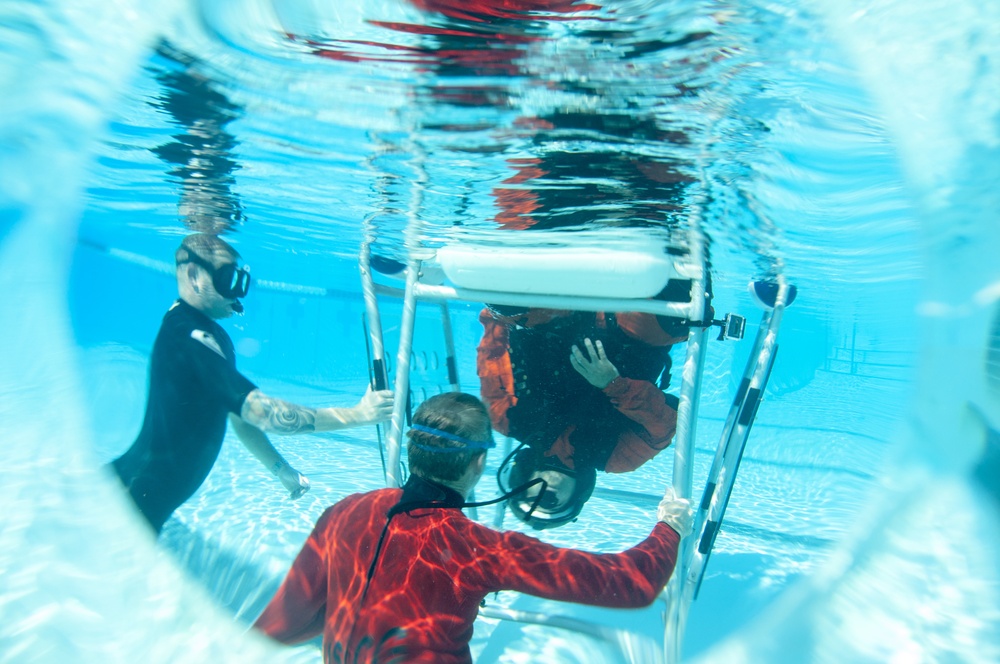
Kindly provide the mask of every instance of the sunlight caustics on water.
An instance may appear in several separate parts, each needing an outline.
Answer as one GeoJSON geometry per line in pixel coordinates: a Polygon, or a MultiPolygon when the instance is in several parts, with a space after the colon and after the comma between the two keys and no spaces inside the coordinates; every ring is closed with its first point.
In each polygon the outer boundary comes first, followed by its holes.
{"type": "MultiPolygon", "coordinates": [[[[170,260],[180,237],[194,229],[225,233],[252,266],[257,283],[246,317],[230,325],[242,369],[270,393],[316,405],[355,400],[367,379],[356,256],[366,231],[380,257],[406,259],[408,221],[421,218],[431,247],[464,232],[484,233],[497,243],[529,242],[533,230],[562,229],[582,249],[590,232],[677,234],[697,215],[705,230],[717,310],[759,319],[745,292],[746,281],[781,274],[800,288],[781,330],[781,351],[702,590],[688,618],[683,655],[701,661],[1000,661],[1000,525],[995,433],[1000,427],[998,355],[1000,136],[1000,11],[991,3],[527,2],[521,7],[425,0],[359,3],[204,1],[159,8],[116,2],[10,2],[0,10],[0,81],[5,97],[0,134],[0,412],[5,441],[0,459],[0,661],[318,661],[315,648],[284,649],[247,631],[325,505],[382,483],[374,431],[281,442],[285,454],[312,477],[315,490],[295,504],[275,490],[272,479],[230,439],[204,488],[170,521],[158,547],[108,483],[99,466],[129,445],[140,423],[148,352],[160,317],[174,296],[170,260]]],[[[589,620],[635,634],[625,646],[556,629],[478,620],[472,649],[479,661],[623,661],[629,646],[640,662],[659,657],[662,602],[643,612],[603,612],[503,595],[494,604],[589,620]]],[[[667,452],[632,474],[600,477],[599,490],[577,524],[543,534],[552,543],[615,552],[645,536],[672,465],[667,452]]],[[[746,356],[749,342],[713,344],[707,363],[696,447],[695,488],[700,488],[746,356]]],[[[476,306],[456,305],[454,318],[463,388],[475,393],[476,306]]],[[[431,349],[416,362],[417,388],[434,389],[441,363],[431,349]]],[[[421,314],[417,341],[433,349],[435,317],[421,314]]],[[[387,303],[387,347],[392,348],[399,306],[387,303]]]]}

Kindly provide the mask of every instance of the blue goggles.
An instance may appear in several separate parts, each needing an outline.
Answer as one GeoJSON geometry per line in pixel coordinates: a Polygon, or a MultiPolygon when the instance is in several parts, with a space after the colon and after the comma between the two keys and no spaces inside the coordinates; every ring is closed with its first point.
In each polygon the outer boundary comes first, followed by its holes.
{"type": "Polygon", "coordinates": [[[230,299],[242,298],[246,296],[249,290],[251,280],[249,266],[238,267],[236,263],[228,263],[218,267],[193,252],[188,251],[188,258],[179,262],[178,264],[192,263],[204,268],[212,275],[213,285],[218,293],[225,298],[230,299]]]}
{"type": "Polygon", "coordinates": [[[494,448],[496,444],[494,440],[484,441],[475,441],[470,439],[437,429],[418,424],[413,424],[410,428],[412,430],[421,432],[455,442],[461,443],[464,447],[445,448],[433,447],[424,445],[417,443],[411,443],[417,448],[425,451],[441,453],[442,452],[461,452],[479,449],[486,450],[494,448]]]}

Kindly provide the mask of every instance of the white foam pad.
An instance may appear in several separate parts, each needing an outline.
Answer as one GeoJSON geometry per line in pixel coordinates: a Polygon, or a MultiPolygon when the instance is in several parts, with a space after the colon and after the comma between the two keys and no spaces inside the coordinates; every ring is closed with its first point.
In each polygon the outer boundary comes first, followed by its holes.
{"type": "Polygon", "coordinates": [[[588,246],[499,246],[468,244],[449,244],[438,249],[437,258],[447,277],[458,288],[499,292],[611,298],[649,298],[657,295],[676,274],[673,262],[660,242],[619,244],[612,247],[588,246]]]}

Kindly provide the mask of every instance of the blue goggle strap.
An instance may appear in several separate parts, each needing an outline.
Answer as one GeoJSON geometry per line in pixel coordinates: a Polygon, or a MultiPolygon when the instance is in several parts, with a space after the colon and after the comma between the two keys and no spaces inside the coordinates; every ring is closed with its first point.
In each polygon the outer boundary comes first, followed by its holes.
{"type": "Polygon", "coordinates": [[[434,447],[424,445],[411,441],[412,444],[419,449],[431,452],[458,452],[467,451],[470,449],[491,449],[497,446],[495,440],[483,441],[476,441],[469,439],[447,432],[417,424],[413,424],[410,428],[412,430],[424,433],[462,444],[463,447],[448,448],[434,447]]]}

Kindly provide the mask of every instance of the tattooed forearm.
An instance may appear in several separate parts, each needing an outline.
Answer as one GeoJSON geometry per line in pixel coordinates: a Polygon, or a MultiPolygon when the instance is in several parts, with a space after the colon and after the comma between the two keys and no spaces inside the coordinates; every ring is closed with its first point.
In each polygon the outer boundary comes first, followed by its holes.
{"type": "Polygon", "coordinates": [[[316,415],[315,410],[270,397],[255,389],[247,397],[242,408],[241,417],[263,431],[280,434],[306,433],[315,431],[316,415]]]}

